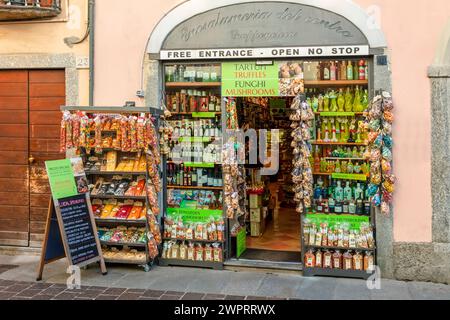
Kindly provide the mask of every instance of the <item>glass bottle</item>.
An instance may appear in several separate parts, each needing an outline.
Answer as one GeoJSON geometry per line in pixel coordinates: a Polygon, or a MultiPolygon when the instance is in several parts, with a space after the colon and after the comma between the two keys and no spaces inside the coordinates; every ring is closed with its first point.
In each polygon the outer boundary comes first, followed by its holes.
{"type": "Polygon", "coordinates": [[[337,80],[337,69],[336,64],[333,60],[331,63],[330,70],[330,80],[335,81],[337,80]]]}
{"type": "Polygon", "coordinates": [[[351,80],[355,79],[353,77],[353,66],[352,61],[348,61],[347,68],[347,80],[351,80]]]}
{"type": "Polygon", "coordinates": [[[342,61],[340,67],[340,76],[339,80],[347,80],[347,63],[346,61],[342,61]]]}
{"type": "Polygon", "coordinates": [[[330,80],[330,68],[328,63],[324,63],[323,72],[323,80],[327,81],[330,80]]]}

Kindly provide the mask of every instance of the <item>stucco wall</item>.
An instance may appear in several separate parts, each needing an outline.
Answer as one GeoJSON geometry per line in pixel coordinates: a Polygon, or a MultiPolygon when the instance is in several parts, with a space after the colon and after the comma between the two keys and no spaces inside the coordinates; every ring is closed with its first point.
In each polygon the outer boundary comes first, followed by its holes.
{"type": "MultiPolygon", "coordinates": [[[[380,0],[358,0],[354,1],[368,11],[369,15],[380,13],[381,27],[387,38],[392,72],[393,92],[396,104],[395,147],[395,170],[399,180],[395,197],[394,212],[394,240],[398,242],[432,242],[431,169],[431,126],[430,87],[427,71],[428,66],[432,64],[444,29],[450,18],[450,2],[446,0],[417,0],[413,2],[380,0]]],[[[136,91],[142,89],[142,62],[148,38],[155,24],[172,8],[184,1],[178,0],[155,1],[141,0],[133,0],[131,5],[126,5],[122,0],[97,1],[96,50],[96,80],[95,103],[99,105],[119,105],[129,100],[137,101],[141,106],[144,102],[135,96],[136,91]]],[[[344,1],[348,0],[330,0],[330,3],[344,1]]],[[[372,25],[373,20],[369,19],[368,23],[372,25]]]]}
{"type": "MultiPolygon", "coordinates": [[[[72,54],[79,57],[89,57],[89,43],[88,39],[79,44],[75,45],[71,48],[64,43],[64,38],[73,37],[82,38],[85,34],[88,21],[87,12],[87,8],[88,0],[62,0],[62,13],[53,19],[46,21],[42,20],[19,22],[0,22],[0,59],[2,59],[2,55],[16,55],[25,54],[29,55],[46,54],[72,54]]],[[[78,98],[79,104],[84,105],[88,105],[89,101],[89,71],[86,69],[79,69],[78,74],[79,87],[78,98]]]]}

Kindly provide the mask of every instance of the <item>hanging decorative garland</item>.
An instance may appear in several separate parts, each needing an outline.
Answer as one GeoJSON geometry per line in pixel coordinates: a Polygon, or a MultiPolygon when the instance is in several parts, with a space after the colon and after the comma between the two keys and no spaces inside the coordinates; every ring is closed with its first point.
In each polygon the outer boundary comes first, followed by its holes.
{"type": "Polygon", "coordinates": [[[309,142],[311,139],[311,134],[312,122],[314,119],[314,113],[311,107],[301,96],[297,96],[294,100],[291,109],[296,111],[291,114],[290,119],[292,122],[291,126],[294,130],[292,133],[293,140],[292,144],[294,157],[293,162],[294,168],[292,174],[293,183],[296,185],[294,189],[295,195],[294,201],[298,204],[296,211],[301,214],[305,212],[305,209],[311,208],[311,201],[313,194],[313,175],[310,161],[309,161],[311,154],[311,146],[309,142]]]}
{"type": "Polygon", "coordinates": [[[375,207],[381,207],[381,210],[384,215],[389,215],[391,211],[391,204],[392,204],[396,178],[392,173],[393,150],[392,127],[394,120],[393,110],[394,106],[391,94],[387,92],[383,92],[382,94],[375,97],[368,110],[368,114],[366,126],[369,131],[369,144],[368,153],[365,157],[370,160],[371,165],[370,176],[369,194],[372,202],[375,207]]]}

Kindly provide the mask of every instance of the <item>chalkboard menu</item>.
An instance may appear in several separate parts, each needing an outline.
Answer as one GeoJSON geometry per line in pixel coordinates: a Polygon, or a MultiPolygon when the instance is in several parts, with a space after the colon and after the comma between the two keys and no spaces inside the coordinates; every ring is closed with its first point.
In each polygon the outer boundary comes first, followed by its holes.
{"type": "Polygon", "coordinates": [[[67,257],[70,266],[76,266],[83,267],[99,261],[102,274],[107,274],[106,268],[98,235],[87,186],[87,182],[81,158],[69,159],[45,162],[52,193],[48,211],[40,264],[38,270],[37,280],[41,281],[45,265],[61,259],[67,257]]]}
{"type": "Polygon", "coordinates": [[[68,250],[73,264],[76,265],[89,261],[99,256],[97,244],[89,209],[85,195],[81,194],[76,196],[60,199],[58,203],[63,224],[63,235],[66,239],[68,250]]]}

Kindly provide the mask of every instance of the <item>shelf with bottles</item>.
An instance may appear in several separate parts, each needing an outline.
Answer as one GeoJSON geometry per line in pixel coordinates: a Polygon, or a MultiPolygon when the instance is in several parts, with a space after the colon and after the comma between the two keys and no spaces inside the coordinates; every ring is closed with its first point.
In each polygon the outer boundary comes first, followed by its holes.
{"type": "Polygon", "coordinates": [[[349,59],[347,60],[337,59],[333,60],[307,61],[303,62],[303,68],[305,84],[312,81],[335,82],[340,81],[344,83],[347,82],[358,81],[364,82],[369,80],[369,61],[366,59],[349,59]]]}
{"type": "Polygon", "coordinates": [[[181,138],[186,139],[198,139],[199,142],[208,142],[217,138],[221,138],[222,136],[221,122],[218,116],[216,116],[215,119],[192,119],[170,120],[167,121],[167,124],[173,128],[172,140],[176,140],[181,138]]]}
{"type": "Polygon", "coordinates": [[[207,111],[209,112],[177,112],[173,113],[172,111],[172,117],[181,116],[189,116],[193,118],[201,118],[203,119],[221,117],[223,113],[219,112],[213,112],[207,111]]]}
{"type": "Polygon", "coordinates": [[[368,86],[368,80],[309,80],[305,81],[305,86],[308,87],[318,86],[327,87],[333,87],[338,86],[336,87],[351,86],[368,86]]]}
{"type": "Polygon", "coordinates": [[[221,98],[220,93],[203,90],[182,89],[179,91],[166,93],[166,105],[169,110],[174,114],[181,113],[189,114],[194,113],[201,113],[212,112],[217,113],[221,112],[221,98]]]}
{"type": "Polygon", "coordinates": [[[167,199],[167,213],[171,215],[204,214],[208,214],[216,216],[221,216],[223,208],[222,198],[223,200],[223,190],[221,189],[214,190],[209,188],[199,189],[188,189],[177,187],[168,190],[167,199]]]}
{"type": "Polygon", "coordinates": [[[220,88],[222,84],[221,82],[166,82],[166,88],[216,88],[220,88]]]}
{"type": "Polygon", "coordinates": [[[214,84],[221,84],[221,64],[195,64],[187,63],[185,64],[168,64],[164,66],[165,79],[166,85],[175,84],[179,83],[184,85],[195,84],[203,85],[214,84]]]}
{"type": "Polygon", "coordinates": [[[170,188],[188,188],[195,189],[193,188],[206,189],[223,189],[223,180],[222,171],[219,166],[214,166],[213,168],[195,167],[197,168],[185,166],[184,164],[177,164],[173,163],[167,165],[167,182],[170,188]]]}
{"type": "Polygon", "coordinates": [[[182,186],[172,185],[168,185],[167,188],[170,189],[182,189],[199,190],[223,190],[223,187],[219,187],[203,186],[182,186]]]}
{"type": "Polygon", "coordinates": [[[365,182],[337,180],[324,181],[320,175],[315,181],[312,210],[316,214],[352,215],[355,216],[362,216],[371,217],[371,203],[369,193],[369,184],[365,182]]]}

